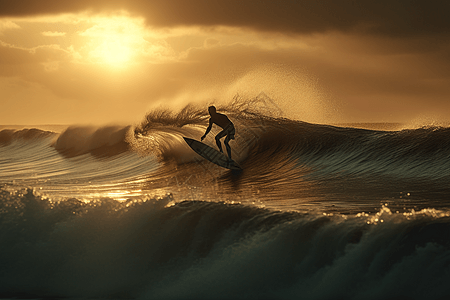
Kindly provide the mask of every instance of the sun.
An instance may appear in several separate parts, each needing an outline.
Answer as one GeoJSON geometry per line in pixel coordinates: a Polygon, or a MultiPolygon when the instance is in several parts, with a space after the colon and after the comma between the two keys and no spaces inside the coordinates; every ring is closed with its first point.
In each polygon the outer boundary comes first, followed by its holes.
{"type": "Polygon", "coordinates": [[[123,43],[119,40],[113,40],[108,39],[104,41],[90,53],[91,57],[95,59],[97,62],[104,63],[114,66],[122,66],[127,63],[132,61],[133,55],[133,50],[130,45],[123,43]]]}
{"type": "Polygon", "coordinates": [[[141,20],[132,18],[125,16],[118,16],[116,17],[99,17],[92,20],[93,26],[79,34],[79,35],[88,39],[86,46],[87,54],[89,61],[96,64],[100,64],[118,67],[127,65],[133,62],[141,51],[148,46],[148,42],[144,39],[145,31],[141,20]]]}

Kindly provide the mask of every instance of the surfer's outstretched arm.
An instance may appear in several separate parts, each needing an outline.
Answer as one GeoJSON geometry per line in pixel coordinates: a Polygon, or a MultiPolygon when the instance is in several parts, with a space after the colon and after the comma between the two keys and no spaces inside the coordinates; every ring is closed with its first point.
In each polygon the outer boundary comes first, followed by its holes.
{"type": "Polygon", "coordinates": [[[203,140],[210,131],[212,127],[212,123],[213,124],[210,118],[208,129],[207,127],[205,134],[201,137],[201,141],[203,141],[203,140]]]}

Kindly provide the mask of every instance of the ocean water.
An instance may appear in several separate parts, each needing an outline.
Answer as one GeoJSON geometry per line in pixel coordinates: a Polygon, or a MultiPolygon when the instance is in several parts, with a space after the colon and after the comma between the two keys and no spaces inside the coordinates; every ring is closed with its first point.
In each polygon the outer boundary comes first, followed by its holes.
{"type": "MultiPolygon", "coordinates": [[[[206,161],[193,152],[183,140],[183,136],[199,139],[207,125],[206,111],[189,106],[178,113],[164,110],[151,112],[140,126],[113,127],[70,126],[66,128],[1,128],[0,136],[0,298],[28,299],[93,298],[120,299],[450,299],[450,128],[426,127],[414,129],[385,130],[313,124],[234,107],[219,107],[236,125],[236,140],[232,141],[233,157],[243,168],[242,172],[223,169],[206,161]]],[[[204,142],[215,147],[214,136],[219,131],[215,127],[204,142]]]]}

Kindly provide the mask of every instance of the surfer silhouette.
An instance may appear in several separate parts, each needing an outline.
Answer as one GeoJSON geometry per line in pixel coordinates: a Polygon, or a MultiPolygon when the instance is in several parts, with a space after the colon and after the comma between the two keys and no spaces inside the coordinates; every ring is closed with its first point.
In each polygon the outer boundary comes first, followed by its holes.
{"type": "Polygon", "coordinates": [[[216,143],[221,153],[223,153],[222,147],[220,139],[225,136],[226,136],[224,141],[229,159],[231,159],[231,148],[229,144],[230,139],[235,139],[235,128],[233,123],[229,119],[226,115],[216,112],[216,106],[209,106],[208,109],[210,116],[208,129],[207,127],[205,134],[201,138],[201,142],[211,130],[213,123],[224,129],[215,136],[216,143]]]}

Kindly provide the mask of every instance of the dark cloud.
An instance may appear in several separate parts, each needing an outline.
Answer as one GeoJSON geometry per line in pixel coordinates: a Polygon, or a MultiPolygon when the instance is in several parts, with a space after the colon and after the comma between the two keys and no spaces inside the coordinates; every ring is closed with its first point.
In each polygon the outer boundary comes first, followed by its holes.
{"type": "Polygon", "coordinates": [[[440,34],[447,34],[450,30],[450,19],[448,15],[450,8],[450,1],[424,0],[401,0],[397,1],[387,0],[343,0],[339,1],[333,0],[280,0],[276,1],[262,0],[258,1],[240,0],[155,0],[151,1],[137,0],[87,0],[69,1],[47,0],[36,1],[32,0],[23,1],[1,1],[0,6],[0,15],[7,16],[17,16],[74,12],[87,10],[98,11],[108,11],[120,9],[125,9],[135,14],[143,15],[150,26],[171,26],[194,25],[207,26],[224,25],[249,27],[258,30],[292,33],[306,33],[323,32],[333,30],[359,32],[396,36],[406,36],[440,34]]]}

